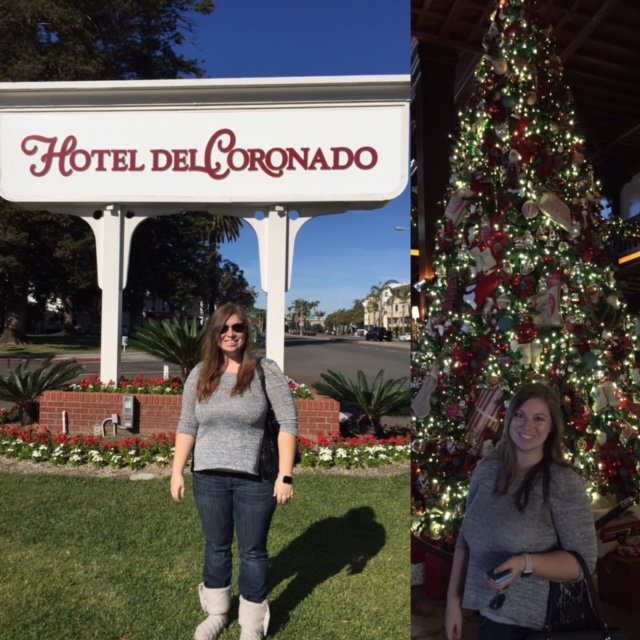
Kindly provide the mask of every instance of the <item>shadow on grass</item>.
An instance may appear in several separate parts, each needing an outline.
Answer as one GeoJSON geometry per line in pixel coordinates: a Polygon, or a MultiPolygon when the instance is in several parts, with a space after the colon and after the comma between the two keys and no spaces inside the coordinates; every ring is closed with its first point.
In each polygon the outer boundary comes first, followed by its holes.
{"type": "Polygon", "coordinates": [[[305,532],[287,546],[271,561],[270,580],[272,589],[285,580],[292,578],[284,591],[272,602],[270,634],[274,634],[286,624],[292,611],[321,584],[346,568],[350,575],[361,573],[369,560],[376,556],[384,546],[386,539],[385,528],[375,520],[375,511],[370,507],[353,508],[341,517],[329,517],[312,524],[305,532]]]}

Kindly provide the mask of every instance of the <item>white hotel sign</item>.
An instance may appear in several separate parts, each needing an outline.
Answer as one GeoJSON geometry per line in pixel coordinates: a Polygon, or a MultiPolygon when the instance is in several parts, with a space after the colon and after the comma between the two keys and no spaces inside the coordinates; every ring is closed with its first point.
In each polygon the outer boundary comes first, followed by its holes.
{"type": "MultiPolygon", "coordinates": [[[[56,83],[46,83],[39,101],[23,90],[21,103],[12,109],[3,99],[0,108],[0,195],[10,201],[27,204],[63,202],[68,203],[178,203],[185,206],[218,203],[240,204],[348,202],[387,202],[401,193],[406,186],[408,165],[407,100],[374,98],[372,81],[360,85],[366,99],[358,100],[354,80],[337,78],[328,87],[338,100],[323,98],[315,102],[318,85],[298,81],[297,92],[287,85],[286,100],[278,101],[283,90],[281,81],[254,81],[253,86],[233,87],[222,81],[187,81],[183,93],[198,89],[198,95],[183,102],[171,83],[148,83],[150,91],[143,102],[113,105],[105,101],[104,83],[77,83],[66,101],[47,102],[47,92],[55,98],[56,83]],[[344,102],[339,90],[347,90],[348,98],[344,102]]],[[[112,83],[119,88],[126,83],[112,83]]]]}
{"type": "Polygon", "coordinates": [[[151,216],[198,209],[244,217],[257,233],[260,256],[262,288],[267,292],[267,355],[283,365],[285,294],[290,279],[295,238],[302,225],[315,215],[382,206],[405,190],[409,175],[409,76],[368,76],[353,77],[40,83],[0,83],[0,196],[25,208],[71,213],[82,217],[95,233],[99,284],[102,290],[101,380],[119,379],[122,290],[126,285],[130,240],[138,224],[151,216]],[[259,209],[265,212],[264,220],[254,216],[259,209]]]}

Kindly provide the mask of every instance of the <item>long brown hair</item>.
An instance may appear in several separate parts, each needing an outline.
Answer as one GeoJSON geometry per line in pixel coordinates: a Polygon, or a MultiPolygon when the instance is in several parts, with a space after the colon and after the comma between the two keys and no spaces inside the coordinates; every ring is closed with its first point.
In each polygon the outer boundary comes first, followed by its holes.
{"type": "Polygon", "coordinates": [[[564,419],[559,397],[557,390],[541,382],[527,383],[519,388],[510,403],[505,418],[501,438],[496,451],[502,458],[503,466],[497,475],[494,491],[498,494],[506,494],[511,483],[517,476],[517,459],[516,448],[509,432],[509,426],[516,411],[526,402],[531,399],[539,399],[546,403],[551,420],[551,427],[550,432],[543,446],[543,458],[528,471],[514,497],[518,510],[523,511],[527,506],[531,490],[538,478],[542,477],[543,489],[543,501],[548,502],[549,497],[550,471],[551,465],[571,466],[564,458],[563,442],[564,436],[564,419]]]}
{"type": "Polygon", "coordinates": [[[225,303],[216,309],[207,326],[202,347],[202,366],[200,370],[197,386],[197,397],[200,402],[205,402],[218,387],[226,364],[225,354],[218,344],[222,328],[231,316],[237,315],[245,326],[245,338],[242,350],[242,359],[235,384],[231,391],[231,395],[242,394],[250,385],[253,379],[257,361],[251,346],[249,317],[243,308],[233,303],[225,303]]]}

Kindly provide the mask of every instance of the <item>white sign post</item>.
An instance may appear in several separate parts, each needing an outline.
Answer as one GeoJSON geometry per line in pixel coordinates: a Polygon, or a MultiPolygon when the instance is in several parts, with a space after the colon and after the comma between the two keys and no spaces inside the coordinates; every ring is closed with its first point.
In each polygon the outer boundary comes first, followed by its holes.
{"type": "Polygon", "coordinates": [[[284,366],[284,295],[290,284],[295,237],[302,225],[316,215],[381,207],[404,190],[408,177],[409,107],[409,76],[367,76],[357,77],[139,81],[59,83],[0,83],[0,196],[27,209],[39,209],[79,215],[91,225],[96,238],[99,284],[102,289],[101,380],[118,380],[120,363],[122,292],[126,282],[131,237],[136,227],[148,217],[193,210],[244,217],[258,234],[262,287],[267,293],[267,356],[284,366]],[[265,212],[262,221],[255,217],[256,211],[265,212]]]}

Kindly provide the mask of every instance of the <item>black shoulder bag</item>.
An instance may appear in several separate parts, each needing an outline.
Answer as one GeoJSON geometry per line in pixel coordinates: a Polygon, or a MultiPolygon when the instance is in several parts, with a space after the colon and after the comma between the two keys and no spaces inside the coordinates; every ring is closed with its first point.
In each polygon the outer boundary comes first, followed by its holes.
{"type": "Polygon", "coordinates": [[[609,628],[604,619],[602,607],[591,578],[589,570],[584,560],[578,552],[569,551],[579,562],[583,577],[581,581],[561,583],[551,582],[547,610],[547,617],[544,630],[527,636],[527,640],[629,640],[625,630],[609,628]]]}
{"type": "MultiPolygon", "coordinates": [[[[266,390],[264,371],[260,362],[257,362],[257,369],[263,392],[267,402],[267,411],[259,456],[258,472],[261,477],[275,483],[279,470],[279,463],[278,438],[280,427],[274,412],[266,390]]],[[[300,461],[300,453],[297,444],[294,465],[300,461]]]]}

